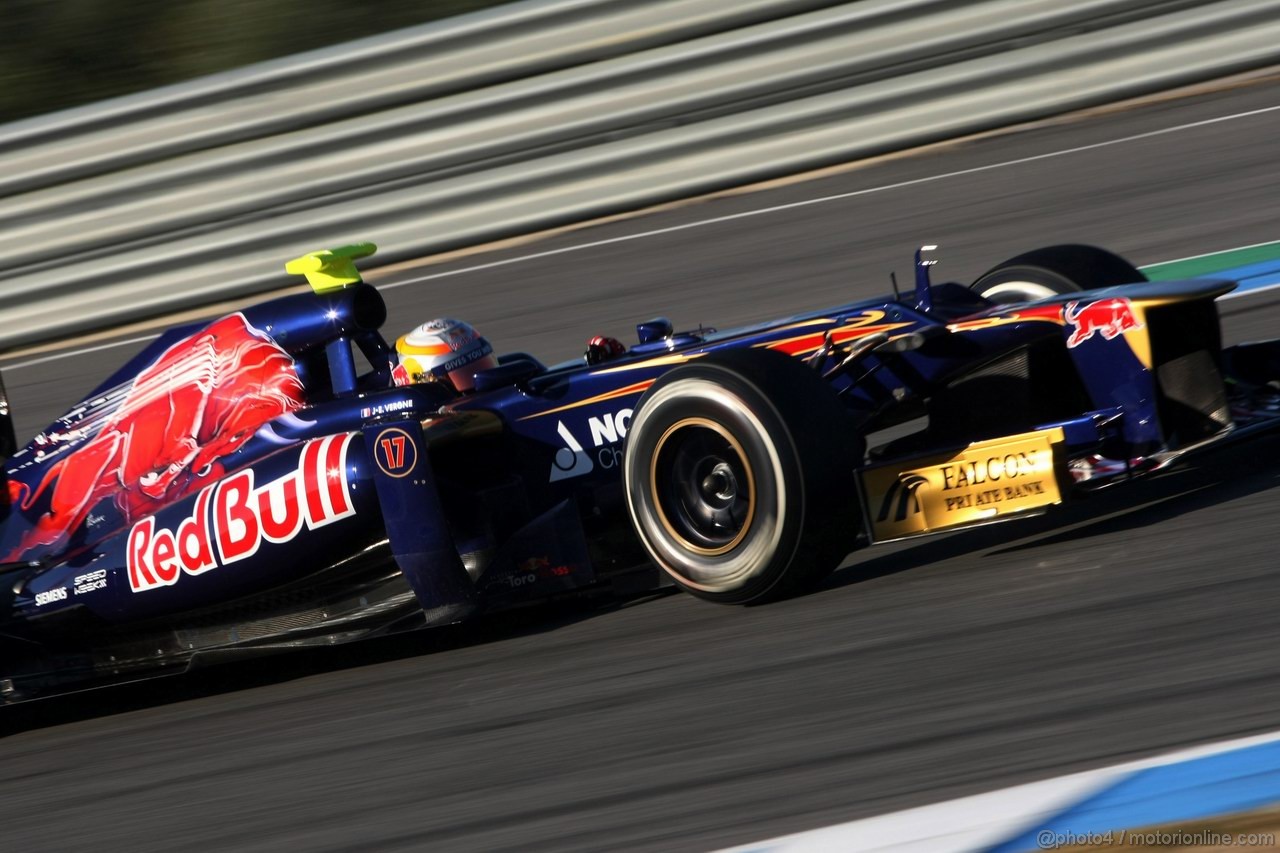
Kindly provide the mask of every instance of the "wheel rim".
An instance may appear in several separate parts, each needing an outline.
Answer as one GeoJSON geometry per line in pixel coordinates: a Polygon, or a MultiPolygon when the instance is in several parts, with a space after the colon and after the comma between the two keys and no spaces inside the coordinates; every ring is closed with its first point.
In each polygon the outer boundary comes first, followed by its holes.
{"type": "Polygon", "coordinates": [[[689,551],[704,556],[716,556],[730,552],[743,541],[750,529],[756,510],[755,474],[739,441],[722,426],[706,418],[686,418],[670,426],[657,441],[651,458],[650,485],[656,515],[669,536],[689,551]]]}

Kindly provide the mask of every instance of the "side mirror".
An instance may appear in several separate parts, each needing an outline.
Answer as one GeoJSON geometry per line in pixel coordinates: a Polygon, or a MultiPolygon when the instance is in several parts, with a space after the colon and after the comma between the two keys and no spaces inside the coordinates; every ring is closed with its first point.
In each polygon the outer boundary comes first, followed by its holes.
{"type": "Polygon", "coordinates": [[[670,319],[663,317],[659,317],[638,324],[636,328],[638,338],[640,344],[656,343],[672,336],[673,332],[673,325],[670,319]]]}

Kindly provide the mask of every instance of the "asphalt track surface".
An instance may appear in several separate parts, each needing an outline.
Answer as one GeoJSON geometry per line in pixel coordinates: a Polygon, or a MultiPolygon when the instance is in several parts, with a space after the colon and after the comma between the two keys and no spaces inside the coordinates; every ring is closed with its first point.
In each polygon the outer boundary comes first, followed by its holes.
{"type": "MultiPolygon", "coordinates": [[[[1076,505],[1055,516],[857,553],[815,594],[761,608],[720,608],[680,595],[538,613],[413,638],[215,668],[178,678],[18,707],[0,714],[0,821],[4,849],[259,850],[698,850],[745,842],[1149,755],[1174,747],[1280,728],[1280,590],[1275,521],[1280,514],[1280,441],[1257,440],[1201,466],[1076,505]]],[[[734,324],[884,292],[889,269],[907,280],[915,243],[941,244],[940,274],[966,281],[1002,258],[1037,245],[1068,241],[1102,243],[1142,264],[1278,238],[1280,118],[1280,106],[1280,83],[1273,81],[991,137],[758,192],[713,199],[403,273],[386,293],[395,331],[443,312],[469,318],[502,347],[570,358],[595,331],[627,336],[634,321],[665,312],[680,326],[734,324]],[[876,187],[885,189],[631,239],[628,235],[876,187]],[[594,242],[597,246],[479,269],[473,267],[594,242]],[[1233,118],[1109,145],[1111,140],[1228,116],[1233,118]]],[[[5,370],[23,439],[129,354],[121,347],[5,370]]],[[[1280,290],[1223,303],[1228,339],[1280,335],[1280,290]]]]}

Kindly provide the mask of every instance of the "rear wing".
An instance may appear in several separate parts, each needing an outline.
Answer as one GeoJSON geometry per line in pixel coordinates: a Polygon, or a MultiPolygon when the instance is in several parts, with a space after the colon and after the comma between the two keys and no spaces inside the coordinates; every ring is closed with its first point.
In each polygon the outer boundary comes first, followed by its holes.
{"type": "Polygon", "coordinates": [[[0,377],[0,462],[8,459],[17,451],[16,439],[11,412],[6,392],[3,383],[2,377],[0,377]]]}
{"type": "MultiPolygon", "coordinates": [[[[2,379],[0,379],[0,522],[8,518],[10,509],[10,492],[6,469],[7,462],[17,450],[16,437],[11,413],[7,396],[2,379]]],[[[1,595],[0,597],[0,604],[4,603],[1,595]]]]}

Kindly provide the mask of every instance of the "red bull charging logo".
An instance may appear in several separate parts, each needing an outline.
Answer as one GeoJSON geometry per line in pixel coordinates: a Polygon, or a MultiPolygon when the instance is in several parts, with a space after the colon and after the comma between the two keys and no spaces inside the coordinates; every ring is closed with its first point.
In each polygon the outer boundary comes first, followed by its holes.
{"type": "Polygon", "coordinates": [[[1068,348],[1074,348],[1095,335],[1100,334],[1105,340],[1111,340],[1128,331],[1143,328],[1128,298],[1112,298],[1093,302],[1081,307],[1079,302],[1070,302],[1065,306],[1064,317],[1068,324],[1074,327],[1067,341],[1068,348]]]}
{"type": "Polygon", "coordinates": [[[8,559],[16,559],[32,547],[61,545],[80,527],[98,502],[111,496],[127,522],[220,478],[224,470],[218,460],[240,448],[267,421],[302,407],[305,392],[290,355],[238,313],[221,319],[169,348],[122,391],[119,404],[101,415],[89,414],[74,427],[88,431],[103,417],[106,421],[88,441],[53,464],[34,490],[16,483],[22,511],[30,508],[48,491],[49,504],[8,559]]]}
{"type": "Polygon", "coordinates": [[[192,513],[173,529],[157,527],[154,516],[136,522],[127,537],[126,566],[131,590],[136,593],[176,583],[183,574],[196,575],[256,555],[263,542],[282,543],[292,540],[304,529],[313,530],[356,514],[348,489],[346,456],[352,433],[313,440],[304,445],[296,470],[263,485],[255,485],[254,470],[245,469],[199,491],[192,513]]]}

